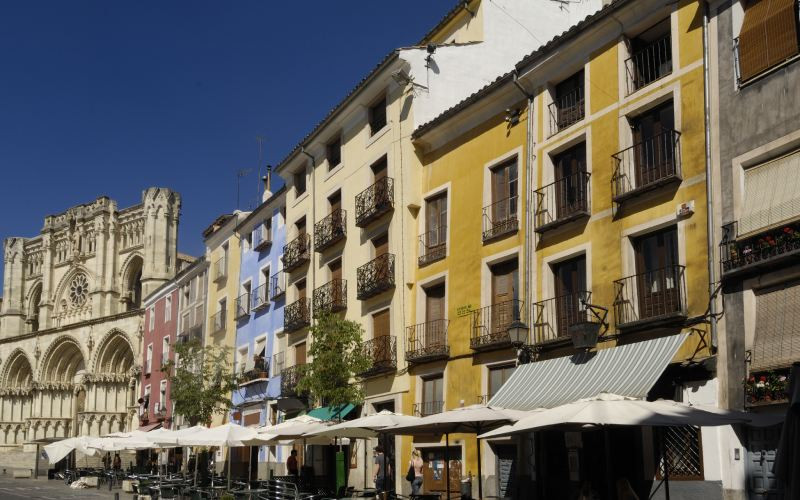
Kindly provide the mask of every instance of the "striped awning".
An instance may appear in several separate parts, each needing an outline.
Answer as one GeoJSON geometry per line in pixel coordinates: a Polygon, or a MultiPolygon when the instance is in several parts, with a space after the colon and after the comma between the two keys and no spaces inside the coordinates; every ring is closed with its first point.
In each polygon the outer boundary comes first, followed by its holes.
{"type": "Polygon", "coordinates": [[[560,358],[531,363],[519,366],[508,380],[489,402],[489,406],[526,411],[541,408],[551,408],[586,398],[596,396],[602,392],[638,398],[644,398],[673,358],[689,334],[676,335],[560,358]]]}

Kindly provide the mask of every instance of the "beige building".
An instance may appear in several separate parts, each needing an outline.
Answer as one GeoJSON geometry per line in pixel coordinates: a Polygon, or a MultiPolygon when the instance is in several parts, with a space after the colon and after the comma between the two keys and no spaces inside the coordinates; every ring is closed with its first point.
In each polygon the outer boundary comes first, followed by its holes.
{"type": "Polygon", "coordinates": [[[177,229],[181,200],[178,194],[166,188],[149,188],[142,193],[142,203],[119,210],[116,202],[106,197],[71,208],[61,214],[46,216],[40,234],[31,238],[12,237],[4,240],[4,275],[2,308],[0,314],[0,450],[0,467],[33,468],[38,443],[76,435],[95,435],[137,427],[136,406],[141,355],[142,298],[174,275],[181,258],[177,253],[177,229]]]}

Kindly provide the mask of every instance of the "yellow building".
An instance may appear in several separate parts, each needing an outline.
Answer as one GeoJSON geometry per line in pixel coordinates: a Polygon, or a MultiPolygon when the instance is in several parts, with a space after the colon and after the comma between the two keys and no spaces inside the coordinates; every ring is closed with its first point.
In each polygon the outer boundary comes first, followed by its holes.
{"type": "MultiPolygon", "coordinates": [[[[407,352],[411,387],[403,409],[428,414],[493,398],[494,405],[528,410],[593,396],[597,387],[637,397],[666,398],[716,405],[717,386],[713,365],[714,340],[707,322],[710,298],[707,221],[702,5],[694,0],[667,4],[647,0],[614,2],[520,61],[512,71],[412,134],[422,163],[422,205],[417,220],[420,243],[412,304],[418,325],[406,335],[427,346],[418,362],[407,352]],[[589,354],[576,349],[572,336],[580,325],[589,323],[602,334],[589,354]],[[508,326],[518,319],[528,327],[528,341],[517,353],[511,347],[508,326]],[[615,370],[591,371],[573,365],[609,359],[613,352],[619,359],[615,370]],[[579,375],[575,380],[560,379],[570,362],[579,375]],[[519,368],[509,382],[517,357],[534,362],[519,368]],[[608,329],[598,325],[604,316],[608,329]]],[[[566,465],[566,456],[573,451],[584,465],[599,458],[581,450],[581,433],[566,444],[564,435],[543,438],[533,451],[526,440],[489,442],[482,445],[484,495],[502,495],[516,488],[536,488],[543,498],[556,498],[564,485],[592,479],[580,466],[566,465]],[[512,481],[503,474],[511,467],[521,477],[512,481]]],[[[718,480],[721,475],[715,432],[679,428],[682,443],[681,468],[672,474],[690,480],[718,480]]],[[[635,430],[627,438],[639,448],[611,450],[615,455],[644,456],[632,485],[638,491],[646,491],[657,465],[647,451],[657,444],[652,433],[635,430]]],[[[475,436],[451,436],[462,474],[477,473],[475,436]]],[[[585,448],[593,448],[594,435],[585,434],[585,448]]],[[[404,441],[404,452],[410,451],[411,440],[404,441]]]]}

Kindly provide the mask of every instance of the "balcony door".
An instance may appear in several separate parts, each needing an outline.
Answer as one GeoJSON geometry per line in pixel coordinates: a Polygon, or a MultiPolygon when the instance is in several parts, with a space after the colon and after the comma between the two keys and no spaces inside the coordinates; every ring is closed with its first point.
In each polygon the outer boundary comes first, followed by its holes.
{"type": "Polygon", "coordinates": [[[661,179],[675,174],[675,151],[676,145],[673,132],[674,128],[674,111],[672,102],[668,102],[634,118],[631,123],[634,143],[635,181],[637,187],[645,186],[661,179]]]}
{"type": "Polygon", "coordinates": [[[645,319],[680,311],[681,304],[679,287],[680,283],[680,272],[677,267],[678,261],[677,228],[673,227],[638,238],[634,243],[637,270],[636,285],[638,291],[639,307],[639,319],[645,319]]]}
{"type": "Polygon", "coordinates": [[[301,342],[295,346],[295,366],[305,365],[307,361],[307,347],[305,342],[301,342]]]}
{"type": "Polygon", "coordinates": [[[565,151],[554,157],[555,177],[556,217],[562,219],[580,211],[586,210],[586,202],[587,198],[585,178],[581,174],[586,172],[586,146],[584,142],[565,151]]]}
{"type": "Polygon", "coordinates": [[[426,200],[426,239],[427,253],[431,253],[434,250],[445,245],[446,241],[447,211],[447,192],[435,196],[426,200]]]}
{"type": "Polygon", "coordinates": [[[331,295],[330,297],[332,306],[336,306],[344,304],[345,297],[343,292],[342,273],[342,259],[338,259],[328,264],[331,280],[331,295]]]}
{"type": "Polygon", "coordinates": [[[586,292],[586,262],[585,255],[555,264],[553,270],[555,280],[556,306],[556,333],[558,337],[564,337],[569,335],[569,326],[578,321],[580,317],[579,313],[582,308],[580,301],[582,297],[582,292],[586,292]]]}
{"type": "Polygon", "coordinates": [[[515,320],[519,319],[519,307],[517,302],[519,294],[518,260],[512,260],[491,266],[491,298],[492,304],[491,309],[491,335],[506,336],[509,325],[515,320]]]}
{"type": "Polygon", "coordinates": [[[443,407],[443,374],[437,374],[439,375],[423,378],[422,397],[422,407],[420,413],[423,415],[428,415],[441,412],[443,407]]]}
{"type": "Polygon", "coordinates": [[[517,192],[518,172],[516,159],[513,160],[491,170],[492,186],[492,208],[491,213],[493,226],[515,218],[517,214],[517,192]]]}
{"type": "Polygon", "coordinates": [[[424,330],[424,339],[417,339],[425,342],[416,348],[426,348],[443,343],[443,321],[445,318],[445,284],[440,284],[435,286],[425,289],[426,297],[426,319],[426,326],[424,330]]]}
{"type": "Polygon", "coordinates": [[[383,234],[372,240],[374,251],[374,255],[376,258],[381,256],[389,252],[389,240],[388,233],[383,234]]]}
{"type": "Polygon", "coordinates": [[[391,361],[391,344],[389,339],[390,333],[390,310],[388,308],[373,314],[373,349],[372,353],[374,366],[379,366],[391,361]]]}

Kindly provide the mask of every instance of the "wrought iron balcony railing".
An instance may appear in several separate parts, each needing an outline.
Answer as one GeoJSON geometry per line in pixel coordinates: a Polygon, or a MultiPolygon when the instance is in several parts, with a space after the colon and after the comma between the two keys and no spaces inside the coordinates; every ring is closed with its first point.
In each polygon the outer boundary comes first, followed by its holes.
{"type": "Polygon", "coordinates": [[[672,61],[671,35],[668,35],[664,37],[654,41],[640,50],[632,54],[632,56],[625,60],[625,64],[627,76],[627,93],[630,94],[671,73],[673,68],[672,61]]]}
{"type": "Polygon", "coordinates": [[[584,118],[585,114],[585,109],[584,92],[583,88],[577,88],[561,96],[556,97],[553,102],[549,104],[550,124],[550,133],[552,135],[578,122],[584,118]]]}
{"type": "Polygon", "coordinates": [[[287,331],[294,331],[309,326],[311,317],[310,310],[310,300],[304,297],[284,307],[284,329],[287,331]]]}
{"type": "Polygon", "coordinates": [[[685,266],[674,265],[663,268],[645,272],[614,281],[615,292],[614,309],[616,322],[618,329],[631,329],[642,326],[647,328],[655,323],[665,323],[678,322],[687,316],[687,308],[685,276],[685,266]]]}
{"type": "Polygon", "coordinates": [[[346,237],[346,210],[339,209],[334,211],[326,217],[315,224],[314,235],[314,244],[316,251],[320,252],[340,241],[346,237]]]}
{"type": "Polygon", "coordinates": [[[646,138],[638,143],[611,156],[615,164],[612,179],[612,201],[619,203],[628,198],[673,182],[681,182],[681,176],[680,131],[668,130],[654,136],[646,138]]]}
{"type": "Polygon", "coordinates": [[[252,293],[252,310],[257,311],[268,307],[270,301],[269,288],[269,283],[263,283],[255,289],[252,293]]]}
{"type": "Polygon", "coordinates": [[[284,246],[282,260],[284,268],[284,271],[289,272],[299,267],[309,261],[310,257],[310,235],[306,234],[302,234],[284,246]]]}
{"type": "Polygon", "coordinates": [[[306,365],[297,365],[285,368],[281,372],[281,396],[300,396],[297,386],[305,373],[306,365]]]}
{"type": "Polygon", "coordinates": [[[410,363],[418,363],[441,359],[447,359],[449,356],[449,346],[447,338],[447,332],[449,324],[448,320],[441,319],[427,322],[407,327],[407,331],[406,360],[410,363]]]}
{"type": "Polygon", "coordinates": [[[395,371],[397,366],[397,354],[396,337],[392,335],[381,335],[362,343],[362,348],[367,357],[372,361],[371,366],[364,372],[359,374],[360,377],[365,378],[395,371]]]}
{"type": "Polygon", "coordinates": [[[523,311],[524,301],[516,300],[509,300],[478,309],[473,312],[470,345],[472,349],[477,351],[504,348],[511,345],[508,330],[509,326],[515,321],[520,321],[524,320],[523,311]]]}
{"type": "Polygon", "coordinates": [[[426,401],[428,402],[415,403],[413,409],[415,416],[422,417],[437,414],[443,412],[444,405],[444,401],[426,401]]]}
{"type": "Polygon", "coordinates": [[[795,221],[768,228],[755,234],[751,234],[743,238],[738,237],[738,222],[733,222],[722,227],[723,231],[720,249],[721,270],[723,277],[728,278],[735,275],[741,275],[767,271],[783,264],[797,261],[800,256],[800,221],[795,221]]]}
{"type": "Polygon", "coordinates": [[[356,226],[363,228],[389,211],[393,210],[394,197],[393,188],[393,179],[389,177],[384,177],[375,182],[374,184],[357,195],[355,200],[356,210],[356,226]]]}
{"type": "Polygon", "coordinates": [[[386,253],[377,257],[371,261],[361,266],[357,270],[357,298],[360,300],[365,300],[395,287],[395,255],[386,253]]]}
{"type": "Polygon", "coordinates": [[[590,213],[590,172],[579,172],[559,179],[552,183],[534,191],[534,217],[535,231],[541,233],[582,217],[588,217],[590,213]]]}
{"type": "Polygon", "coordinates": [[[226,324],[226,309],[222,309],[214,314],[211,318],[212,329],[213,328],[212,332],[215,333],[225,330],[226,324]]]}
{"type": "Polygon", "coordinates": [[[272,275],[270,279],[270,300],[276,301],[280,297],[285,294],[286,288],[286,275],[283,270],[279,270],[279,271],[272,275]]]}
{"type": "Polygon", "coordinates": [[[518,213],[518,198],[514,196],[494,203],[488,206],[483,208],[483,220],[482,235],[483,241],[488,241],[510,233],[516,232],[519,226],[518,213]]]}
{"type": "Polygon", "coordinates": [[[347,280],[336,278],[314,290],[313,299],[314,312],[315,316],[325,313],[334,313],[347,309],[347,280]]]}
{"type": "Polygon", "coordinates": [[[222,281],[227,278],[227,257],[221,257],[214,262],[213,266],[214,278],[214,282],[222,281]]]}
{"type": "Polygon", "coordinates": [[[564,342],[568,342],[571,338],[569,330],[570,325],[583,321],[592,321],[592,316],[588,311],[584,304],[591,303],[591,292],[581,291],[576,293],[563,295],[553,298],[534,303],[532,313],[532,336],[531,343],[535,345],[564,342]]]}
{"type": "Polygon", "coordinates": [[[251,294],[248,292],[243,294],[236,298],[236,314],[235,318],[240,319],[249,315],[250,312],[251,294]]]}
{"type": "Polygon", "coordinates": [[[241,380],[239,384],[241,386],[247,385],[254,382],[268,380],[269,378],[269,362],[262,357],[256,356],[254,360],[254,366],[251,368],[242,372],[241,376],[241,380]]]}
{"type": "Polygon", "coordinates": [[[271,227],[265,224],[261,224],[254,229],[252,236],[253,248],[258,251],[263,250],[269,247],[272,243],[272,234],[271,227]]]}
{"type": "Polygon", "coordinates": [[[427,232],[419,236],[419,246],[418,265],[423,266],[445,258],[447,251],[447,226],[442,226],[438,228],[427,232]]]}

